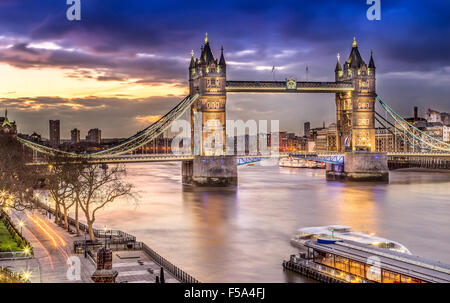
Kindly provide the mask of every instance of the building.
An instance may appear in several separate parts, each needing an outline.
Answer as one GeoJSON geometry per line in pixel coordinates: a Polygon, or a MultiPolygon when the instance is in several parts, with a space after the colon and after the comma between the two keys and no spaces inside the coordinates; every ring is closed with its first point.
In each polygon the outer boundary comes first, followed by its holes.
{"type": "Polygon", "coordinates": [[[445,124],[450,124],[450,113],[448,113],[442,112],[442,113],[432,109],[427,109],[425,119],[426,117],[427,122],[439,122],[445,124]]]}
{"type": "Polygon", "coordinates": [[[443,141],[443,128],[444,126],[442,122],[429,122],[426,124],[426,128],[425,133],[430,136],[438,140],[443,141]]]}
{"type": "Polygon", "coordinates": [[[311,128],[310,127],[310,122],[305,122],[304,125],[304,136],[308,136],[311,128]]]}
{"type": "Polygon", "coordinates": [[[327,151],[334,152],[338,151],[337,150],[337,128],[335,123],[332,123],[328,126],[327,131],[327,151]]]}
{"type": "Polygon", "coordinates": [[[358,49],[356,38],[352,45],[351,52],[347,60],[341,66],[339,54],[336,65],[335,72],[336,82],[352,82],[355,91],[336,94],[337,117],[336,121],[338,138],[337,139],[337,150],[341,152],[346,150],[361,151],[375,151],[375,115],[376,83],[376,70],[372,52],[368,64],[364,61],[358,49]]]}
{"type": "Polygon", "coordinates": [[[327,147],[327,135],[328,131],[326,128],[322,128],[317,130],[315,140],[315,151],[318,152],[326,152],[328,148],[327,147]]]}
{"type": "Polygon", "coordinates": [[[7,114],[7,110],[5,110],[5,115],[4,117],[0,117],[0,134],[13,135],[13,136],[17,135],[17,128],[16,123],[15,121],[11,122],[9,120],[7,114]]]}
{"type": "Polygon", "coordinates": [[[101,142],[101,129],[100,131],[97,127],[96,129],[91,129],[88,131],[88,135],[86,137],[86,141],[92,143],[96,144],[100,144],[101,142]]]}
{"type": "Polygon", "coordinates": [[[375,135],[376,149],[377,152],[390,152],[394,151],[395,139],[394,135],[388,130],[384,128],[377,128],[376,131],[375,135]]]}
{"type": "Polygon", "coordinates": [[[60,120],[49,120],[49,129],[50,145],[53,146],[58,146],[60,143],[60,120]]]}
{"type": "Polygon", "coordinates": [[[80,143],[80,129],[79,131],[76,127],[75,129],[71,130],[71,142],[72,144],[76,144],[80,143]]]}
{"type": "Polygon", "coordinates": [[[443,126],[443,141],[447,143],[450,143],[450,124],[448,124],[443,126]]]}

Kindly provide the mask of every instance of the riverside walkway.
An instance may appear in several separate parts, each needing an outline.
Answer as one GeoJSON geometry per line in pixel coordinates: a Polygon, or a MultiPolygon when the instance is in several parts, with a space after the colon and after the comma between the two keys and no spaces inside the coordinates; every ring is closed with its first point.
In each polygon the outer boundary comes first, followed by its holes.
{"type": "MultiPolygon", "coordinates": [[[[141,242],[136,242],[136,238],[120,231],[112,231],[107,233],[115,236],[108,236],[103,232],[95,230],[96,237],[94,246],[87,246],[88,255],[84,253],[85,234],[81,231],[81,237],[69,232],[54,222],[54,210],[41,209],[32,211],[11,212],[10,216],[13,221],[17,222],[21,221],[25,223],[22,229],[23,236],[29,240],[34,252],[34,258],[19,260],[0,260],[0,265],[16,273],[30,273],[30,282],[35,283],[93,283],[91,277],[96,268],[96,250],[99,243],[103,247],[104,240],[113,250],[113,269],[118,272],[116,283],[156,283],[156,277],[160,275],[161,265],[164,269],[165,283],[177,283],[181,282],[198,283],[195,279],[175,266],[141,242]],[[127,241],[121,243],[125,236],[127,241]]],[[[86,228],[84,224],[80,223],[80,229],[86,228]]],[[[73,223],[73,219],[69,217],[69,223],[73,223]]]]}
{"type": "Polygon", "coordinates": [[[84,239],[84,237],[71,234],[55,224],[54,221],[41,212],[35,210],[33,211],[14,212],[10,213],[12,220],[18,222],[19,220],[25,222],[22,232],[23,236],[28,239],[33,248],[34,254],[34,258],[30,259],[0,261],[0,265],[5,267],[17,273],[22,273],[26,272],[30,273],[30,282],[35,283],[93,283],[91,276],[95,270],[95,266],[93,262],[82,255],[75,255],[72,250],[74,241],[84,239]],[[75,262],[68,262],[69,257],[73,257],[79,260],[79,275],[76,274],[75,267],[75,262]],[[72,268],[70,264],[74,264],[72,268]]]}

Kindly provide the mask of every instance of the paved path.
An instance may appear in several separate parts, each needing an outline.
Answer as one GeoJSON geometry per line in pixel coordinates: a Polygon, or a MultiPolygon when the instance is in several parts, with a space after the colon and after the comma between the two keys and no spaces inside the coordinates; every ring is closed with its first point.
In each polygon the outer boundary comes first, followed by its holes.
{"type": "Polygon", "coordinates": [[[35,210],[33,213],[29,211],[10,213],[12,220],[16,222],[20,220],[24,221],[23,234],[30,242],[34,250],[35,259],[24,260],[0,261],[0,265],[7,266],[12,270],[16,272],[31,272],[31,282],[38,283],[74,283],[79,282],[92,283],[91,276],[95,270],[95,266],[89,258],[84,258],[84,255],[77,255],[73,254],[73,241],[84,239],[84,236],[78,237],[69,233],[62,228],[53,223],[53,216],[51,220],[44,213],[35,210]],[[79,260],[79,271],[76,270],[78,261],[79,260]],[[72,257],[74,260],[71,262],[67,260],[72,257]],[[72,268],[68,263],[75,264],[72,268]]]}
{"type": "MultiPolygon", "coordinates": [[[[156,275],[160,276],[160,266],[152,261],[143,251],[118,251],[113,253],[113,269],[119,272],[116,281],[118,283],[155,283],[156,275]]],[[[164,271],[165,281],[167,283],[179,283],[173,276],[166,271],[164,271]]]]}

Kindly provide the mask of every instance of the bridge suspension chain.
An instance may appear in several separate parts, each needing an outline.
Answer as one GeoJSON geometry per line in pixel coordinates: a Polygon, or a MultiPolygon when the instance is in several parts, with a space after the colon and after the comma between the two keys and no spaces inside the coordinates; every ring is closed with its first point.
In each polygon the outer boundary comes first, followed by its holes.
{"type": "MultiPolygon", "coordinates": [[[[389,116],[395,121],[395,127],[400,133],[402,135],[413,140],[421,143],[418,148],[432,151],[433,152],[450,152],[450,144],[446,143],[435,138],[425,133],[408,122],[404,119],[398,114],[377,95],[376,99],[389,116]]],[[[378,114],[379,117],[383,117],[382,116],[378,114]]]]}
{"type": "Polygon", "coordinates": [[[37,152],[49,155],[61,155],[81,159],[87,159],[85,160],[93,159],[106,158],[130,153],[154,140],[166,131],[167,131],[174,121],[181,117],[191,106],[198,98],[200,94],[197,94],[192,97],[187,96],[166,114],[155,122],[143,130],[128,138],[116,145],[101,151],[85,154],[79,154],[63,151],[36,143],[22,138],[18,138],[19,142],[37,152]]]}

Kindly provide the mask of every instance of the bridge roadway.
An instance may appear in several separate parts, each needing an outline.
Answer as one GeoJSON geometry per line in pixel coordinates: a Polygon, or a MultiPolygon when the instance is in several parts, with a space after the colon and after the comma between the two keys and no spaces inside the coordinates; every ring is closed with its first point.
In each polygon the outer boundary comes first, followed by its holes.
{"type": "MultiPolygon", "coordinates": [[[[73,163],[109,164],[120,163],[134,163],[157,162],[168,162],[193,160],[195,156],[188,154],[183,155],[165,154],[134,154],[130,155],[122,155],[107,157],[94,157],[88,160],[78,160],[74,159],[73,163]]],[[[339,164],[343,164],[344,153],[330,152],[299,152],[297,153],[283,153],[271,155],[237,155],[239,164],[244,164],[254,162],[258,159],[281,158],[291,157],[296,158],[303,158],[309,160],[339,164]]],[[[450,153],[437,153],[391,152],[386,153],[389,161],[404,159],[416,159],[420,158],[425,159],[443,159],[449,161],[450,159],[450,153]]],[[[31,162],[30,165],[47,165],[47,162],[31,162]]]]}

